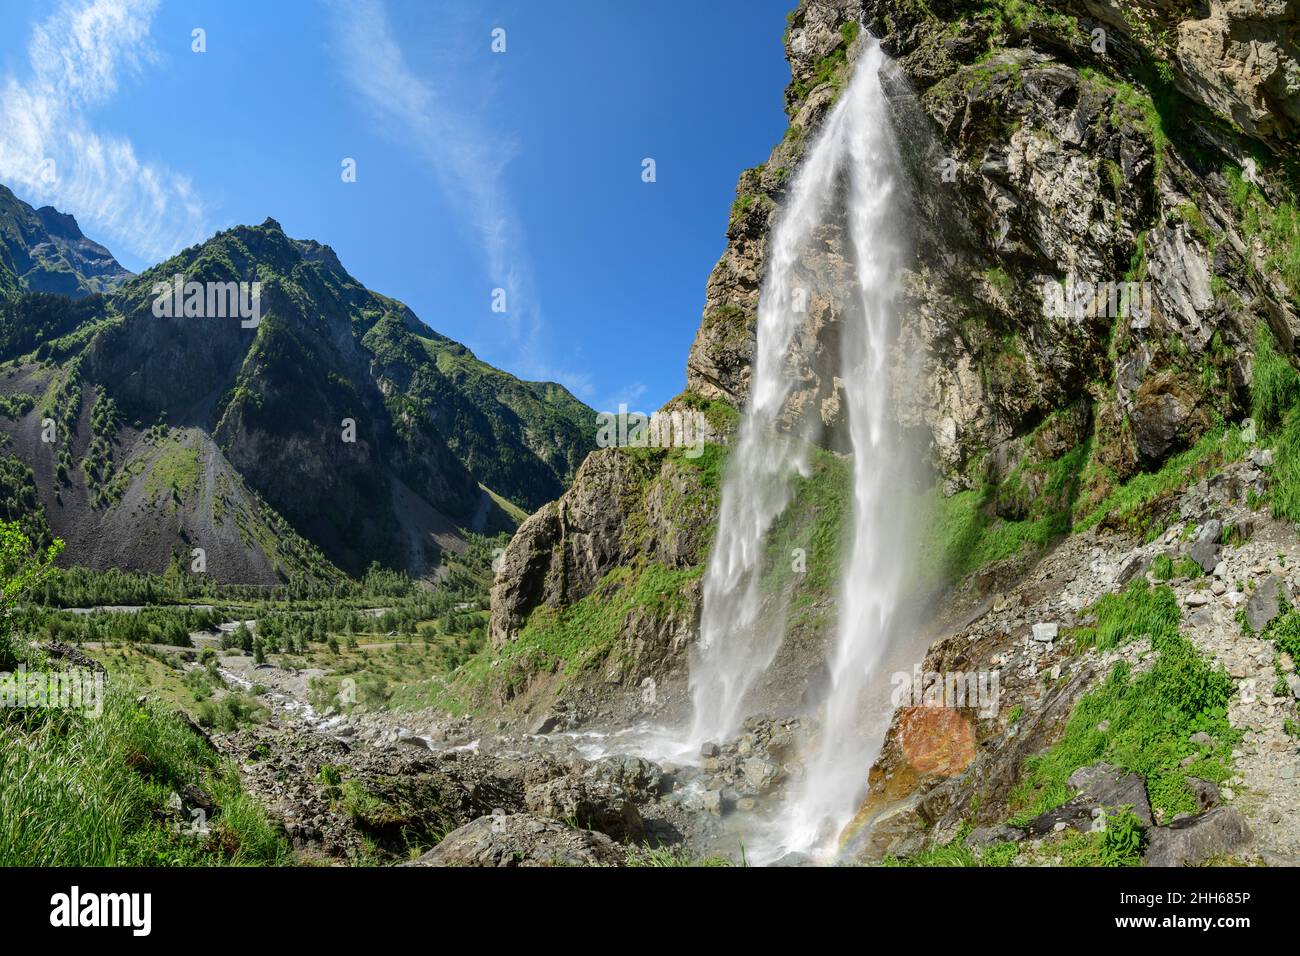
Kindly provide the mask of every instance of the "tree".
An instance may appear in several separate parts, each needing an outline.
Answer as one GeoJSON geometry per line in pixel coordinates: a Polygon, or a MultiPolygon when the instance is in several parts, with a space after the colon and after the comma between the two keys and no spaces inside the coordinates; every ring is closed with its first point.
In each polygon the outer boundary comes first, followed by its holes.
{"type": "Polygon", "coordinates": [[[44,550],[33,544],[17,522],[0,520],[0,668],[8,668],[15,663],[16,649],[12,634],[12,613],[21,601],[28,599],[31,591],[38,588],[55,573],[54,563],[64,547],[63,541],[57,538],[44,550]]]}

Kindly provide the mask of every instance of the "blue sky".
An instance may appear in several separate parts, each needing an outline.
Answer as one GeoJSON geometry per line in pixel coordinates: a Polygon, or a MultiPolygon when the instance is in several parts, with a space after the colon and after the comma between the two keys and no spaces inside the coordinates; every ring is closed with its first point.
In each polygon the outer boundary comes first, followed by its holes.
{"type": "Polygon", "coordinates": [[[29,202],[59,206],[135,271],[230,224],[279,220],[290,235],[332,244],[346,267],[369,287],[407,302],[426,323],[522,378],[559,380],[600,410],[623,402],[650,411],[684,387],[686,356],[700,317],[706,278],[724,246],[728,211],[739,171],[762,162],[785,128],[781,94],[789,76],[780,41],[792,0],[524,0],[486,3],[385,0],[5,0],[0,15],[0,180],[29,202]],[[507,314],[491,311],[492,289],[507,288],[507,314]],[[206,30],[207,53],[191,52],[193,28],[206,30]],[[342,159],[356,159],[357,182],[343,183],[342,159]],[[657,182],[642,182],[642,159],[655,159],[657,182]],[[505,53],[490,50],[495,28],[505,30],[505,53]],[[54,159],[55,179],[41,175],[43,159],[54,159]]]}

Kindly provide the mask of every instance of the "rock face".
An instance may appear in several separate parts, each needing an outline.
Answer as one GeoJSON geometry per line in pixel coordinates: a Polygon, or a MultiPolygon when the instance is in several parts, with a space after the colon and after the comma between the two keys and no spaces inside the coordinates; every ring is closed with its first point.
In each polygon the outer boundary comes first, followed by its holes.
{"type": "MultiPolygon", "coordinates": [[[[584,661],[585,677],[603,687],[618,689],[639,709],[664,706],[665,686],[684,676],[685,649],[693,639],[698,619],[700,573],[712,532],[719,451],[716,447],[697,460],[678,452],[610,448],[594,452],[581,467],[570,490],[560,499],[542,508],[520,527],[502,558],[492,592],[489,640],[507,658],[530,637],[527,626],[534,615],[563,615],[580,602],[622,607],[601,634],[583,633],[595,653],[584,661]],[[656,693],[647,695],[642,686],[647,677],[655,682],[656,693]]],[[[494,687],[499,704],[526,697],[540,673],[526,660],[497,670],[494,687]]],[[[544,708],[562,688],[550,687],[538,698],[523,701],[526,708],[544,708]]]]}
{"type": "MultiPolygon", "coordinates": [[[[905,133],[918,260],[909,274],[895,377],[900,419],[926,437],[932,461],[949,491],[1003,478],[1025,462],[1050,461],[1093,438],[1095,459],[1120,480],[1195,441],[1215,420],[1242,409],[1257,324],[1267,323],[1288,350],[1297,330],[1294,294],[1244,222],[1245,195],[1254,187],[1266,203],[1273,188],[1262,166],[1246,161],[1254,143],[1280,149],[1293,140],[1300,83],[1294,9],[1283,2],[1215,3],[1187,6],[1115,2],[1056,3],[1053,16],[998,17],[987,3],[951,2],[925,6],[893,0],[805,0],[793,14],[785,44],[793,75],[786,94],[791,130],[763,165],[742,174],[724,253],[709,279],[704,316],[688,361],[689,389],[740,406],[745,403],[766,240],[806,141],[814,136],[859,50],[853,24],[864,22],[898,61],[896,122],[905,133]],[[1038,447],[1040,431],[1073,406],[1077,418],[1055,448],[1038,447]],[[1059,310],[1053,282],[1095,308],[1059,310]],[[1125,311],[1122,283],[1146,283],[1125,311]],[[1105,31],[1106,51],[1094,50],[1097,29],[1105,31]]],[[[792,401],[791,416],[817,414],[833,447],[838,422],[834,357],[838,317],[831,298],[813,293],[807,319],[788,360],[806,382],[792,401]]],[[[814,272],[838,282],[833,231],[814,272]]]]}

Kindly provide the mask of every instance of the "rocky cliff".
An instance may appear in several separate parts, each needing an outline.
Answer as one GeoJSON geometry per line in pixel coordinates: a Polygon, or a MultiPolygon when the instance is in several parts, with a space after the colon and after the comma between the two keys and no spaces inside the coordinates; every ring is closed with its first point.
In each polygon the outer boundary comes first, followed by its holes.
{"type": "MultiPolygon", "coordinates": [[[[900,66],[899,122],[915,123],[912,106],[919,103],[931,130],[911,128],[917,259],[910,276],[896,374],[901,417],[927,432],[931,460],[950,491],[1005,479],[1023,462],[1034,472],[1052,455],[1092,441],[1086,499],[1196,441],[1220,417],[1242,413],[1256,326],[1265,321],[1288,347],[1296,332],[1297,279],[1288,151],[1300,89],[1292,4],[1278,3],[1128,4],[939,3],[809,2],[795,10],[786,42],[794,76],[785,96],[792,126],[767,163],[742,175],[725,253],[710,278],[705,314],[687,365],[691,390],[743,405],[766,233],[802,147],[850,70],[858,20],[879,35],[900,66]],[[1044,314],[1044,282],[1149,283],[1150,313],[1124,321],[1085,307],[1083,316],[1044,314]],[[1052,423],[1046,449],[1026,447],[1026,439],[1065,408],[1072,420],[1052,423]]],[[[835,383],[817,362],[835,317],[818,308],[814,293],[800,362],[814,406],[833,424],[835,383]]]]}

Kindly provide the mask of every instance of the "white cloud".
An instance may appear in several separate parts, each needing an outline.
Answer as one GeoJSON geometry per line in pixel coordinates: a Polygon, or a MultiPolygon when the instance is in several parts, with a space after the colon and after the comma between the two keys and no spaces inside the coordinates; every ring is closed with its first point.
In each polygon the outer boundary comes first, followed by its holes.
{"type": "Polygon", "coordinates": [[[139,159],[129,139],[93,129],[89,112],[115,95],[123,78],[136,74],[155,58],[147,40],[158,0],[63,0],[53,14],[33,28],[28,47],[30,76],[9,75],[0,80],[0,181],[39,203],[47,203],[74,214],[89,234],[151,262],[206,237],[207,211],[188,179],[162,166],[139,159]]]}
{"type": "MultiPolygon", "coordinates": [[[[507,312],[502,315],[519,356],[514,371],[526,377],[560,382],[580,397],[590,398],[595,390],[588,376],[556,369],[545,361],[545,325],[534,285],[527,239],[503,181],[504,169],[514,154],[514,142],[487,129],[474,114],[447,101],[436,86],[410,69],[391,28],[383,0],[328,0],[334,16],[335,44],[342,73],[380,123],[398,129],[402,138],[413,144],[428,161],[450,206],[460,215],[479,241],[491,287],[506,290],[507,312]]],[[[483,35],[483,51],[487,56],[488,36],[483,35]]],[[[488,303],[490,289],[484,289],[484,304],[488,303]]]]}

